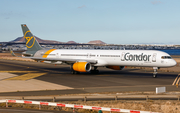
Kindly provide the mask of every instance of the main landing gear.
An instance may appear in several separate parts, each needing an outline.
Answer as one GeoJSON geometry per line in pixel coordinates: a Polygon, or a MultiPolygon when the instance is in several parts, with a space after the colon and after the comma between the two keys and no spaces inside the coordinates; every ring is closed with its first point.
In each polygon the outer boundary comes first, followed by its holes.
{"type": "Polygon", "coordinates": [[[73,70],[73,65],[71,65],[71,73],[74,74],[79,74],[80,72],[73,70]]]}
{"type": "Polygon", "coordinates": [[[97,66],[94,66],[94,70],[91,70],[90,73],[94,74],[98,74],[99,72],[99,70],[97,70],[97,66]]]}
{"type": "Polygon", "coordinates": [[[72,70],[71,73],[74,74],[79,74],[80,72],[72,70]]]}
{"type": "Polygon", "coordinates": [[[157,76],[157,72],[158,74],[157,70],[160,68],[156,67],[153,67],[154,70],[153,77],[154,78],[158,77],[157,76]]]}

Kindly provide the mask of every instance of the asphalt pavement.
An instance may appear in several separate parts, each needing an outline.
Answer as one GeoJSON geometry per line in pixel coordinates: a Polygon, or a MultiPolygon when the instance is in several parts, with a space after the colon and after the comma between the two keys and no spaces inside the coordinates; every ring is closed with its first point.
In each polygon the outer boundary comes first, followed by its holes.
{"type": "MultiPolygon", "coordinates": [[[[17,83],[17,78],[22,78],[22,75],[25,79],[24,85],[20,86],[26,88],[26,90],[20,89],[15,89],[16,91],[3,92],[3,90],[0,94],[0,96],[28,96],[53,95],[76,94],[90,93],[111,92],[116,92],[145,91],[155,91],[155,88],[158,87],[162,86],[166,87],[167,92],[168,91],[179,91],[179,88],[176,88],[176,86],[172,86],[172,84],[177,76],[178,74],[179,73],[160,72],[159,71],[157,79],[152,77],[153,69],[149,71],[148,70],[132,69],[128,68],[123,70],[118,71],[109,69],[102,67],[98,68],[100,72],[99,74],[82,73],[74,75],[75,74],[71,74],[70,66],[68,65],[58,65],[56,66],[51,64],[47,64],[34,62],[19,61],[9,60],[0,60],[0,73],[8,73],[13,74],[16,78],[16,79],[12,78],[12,76],[8,78],[0,80],[0,82],[3,81],[10,83],[16,81],[17,83]],[[60,86],[67,87],[70,89],[60,89],[62,88],[56,89],[47,89],[37,90],[36,87],[40,86],[35,84],[38,82],[33,83],[34,91],[33,89],[29,90],[25,86],[26,82],[30,81],[32,79],[50,84],[57,85],[58,88],[58,84],[60,86]],[[41,73],[45,73],[39,76],[34,76],[34,78],[28,78],[24,75],[32,72],[41,73]]],[[[23,81],[24,78],[22,80],[20,79],[19,81],[23,81]]],[[[14,86],[17,84],[13,84],[14,86]]],[[[46,87],[44,86],[42,85],[42,87],[46,87]]]]}

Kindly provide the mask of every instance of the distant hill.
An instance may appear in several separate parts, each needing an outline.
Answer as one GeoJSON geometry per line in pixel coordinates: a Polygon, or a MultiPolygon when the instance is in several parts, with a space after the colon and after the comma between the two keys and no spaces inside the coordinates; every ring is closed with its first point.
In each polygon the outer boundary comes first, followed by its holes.
{"type": "MultiPolygon", "coordinates": [[[[35,36],[36,40],[40,43],[53,44],[80,44],[74,41],[62,42],[50,40],[44,40],[39,38],[35,36]]],[[[25,39],[23,37],[19,37],[14,40],[13,40],[9,42],[18,43],[25,43],[25,39]]],[[[103,42],[104,41],[98,40],[93,40],[95,41],[90,41],[86,44],[107,44],[103,42]]]]}
{"type": "Polygon", "coordinates": [[[99,40],[95,40],[93,41],[89,41],[88,44],[107,44],[103,42],[104,41],[99,40]]]}
{"type": "Polygon", "coordinates": [[[9,42],[25,42],[24,38],[23,37],[19,37],[14,40],[9,42]]]}
{"type": "MultiPolygon", "coordinates": [[[[63,44],[63,42],[61,42],[50,40],[44,40],[39,38],[35,36],[36,40],[40,43],[44,43],[55,44],[63,44]]],[[[23,37],[19,37],[14,40],[9,42],[20,43],[25,43],[25,39],[23,37]]]]}
{"type": "Polygon", "coordinates": [[[68,41],[67,44],[79,44],[74,41],[68,41]]]}

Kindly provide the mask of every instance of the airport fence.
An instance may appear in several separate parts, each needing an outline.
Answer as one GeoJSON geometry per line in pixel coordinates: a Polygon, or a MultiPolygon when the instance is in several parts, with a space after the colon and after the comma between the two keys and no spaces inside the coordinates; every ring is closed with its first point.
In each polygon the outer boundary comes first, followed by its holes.
{"type": "Polygon", "coordinates": [[[81,109],[94,110],[109,111],[110,113],[112,112],[116,112],[131,113],[159,113],[157,112],[143,111],[131,110],[127,109],[111,108],[102,107],[94,106],[79,105],[71,104],[65,104],[61,103],[49,102],[36,101],[26,100],[16,100],[10,99],[6,99],[4,100],[0,100],[0,103],[6,103],[6,107],[8,107],[8,103],[13,103],[26,104],[30,104],[39,105],[39,109],[41,109],[41,105],[52,106],[62,107],[73,108],[73,113],[75,110],[76,109],[81,109]]]}

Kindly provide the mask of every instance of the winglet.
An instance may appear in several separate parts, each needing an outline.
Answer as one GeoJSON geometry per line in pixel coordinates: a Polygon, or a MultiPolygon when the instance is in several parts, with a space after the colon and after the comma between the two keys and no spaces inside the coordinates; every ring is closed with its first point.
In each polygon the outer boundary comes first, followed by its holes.
{"type": "Polygon", "coordinates": [[[9,46],[9,48],[11,55],[17,57],[14,53],[13,51],[9,46]]]}

